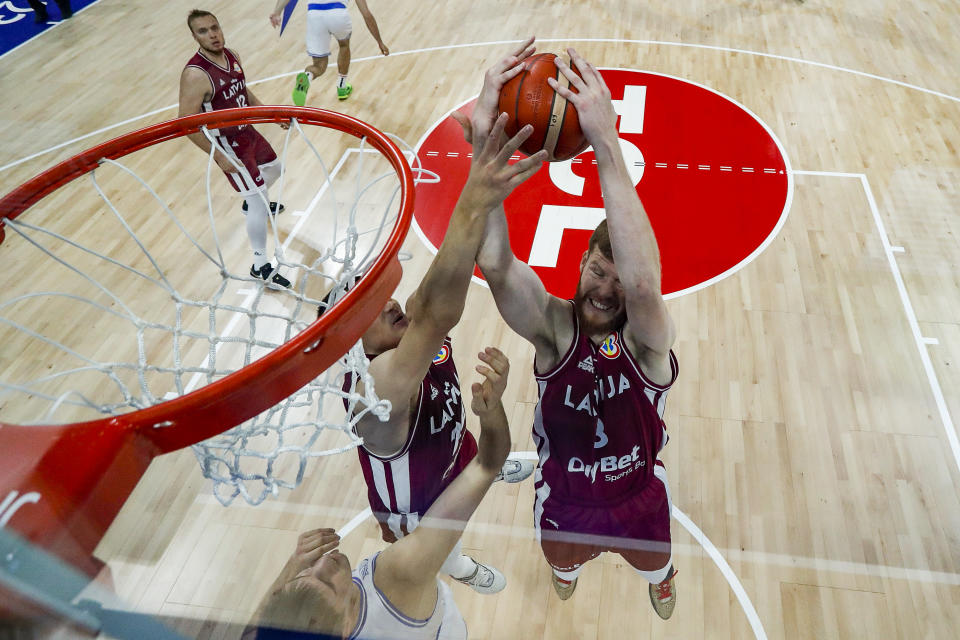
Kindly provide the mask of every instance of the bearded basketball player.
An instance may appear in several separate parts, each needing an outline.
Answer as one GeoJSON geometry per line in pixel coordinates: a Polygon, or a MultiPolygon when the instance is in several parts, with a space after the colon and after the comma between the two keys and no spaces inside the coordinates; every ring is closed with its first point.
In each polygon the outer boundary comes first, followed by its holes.
{"type": "MultiPolygon", "coordinates": [[[[599,72],[570,48],[571,59],[584,76],[581,80],[559,57],[556,64],[577,93],[549,81],[551,87],[576,107],[582,128],[595,153],[607,218],[595,231],[582,258],[576,298],[565,301],[549,294],[535,272],[512,254],[503,207],[491,211],[477,261],[506,323],[535,347],[535,375],[540,393],[532,431],[540,459],[535,479],[535,525],[544,555],[553,570],[553,586],[563,601],[572,595],[583,564],[605,551],[618,552],[649,584],[650,601],[659,616],[669,619],[676,602],[670,533],[670,498],[664,466],[656,457],[668,438],[662,418],[666,396],[678,373],[677,362],[672,350],[676,332],[661,294],[659,251],[650,223],[631,181],[619,146],[611,95],[599,72]]],[[[468,135],[482,135],[495,122],[501,75],[488,73],[471,122],[456,114],[468,135]]]]}
{"type": "MultiPolygon", "coordinates": [[[[246,216],[246,228],[253,255],[250,275],[281,287],[290,287],[290,281],[273,268],[267,257],[268,188],[281,174],[281,165],[272,147],[251,125],[212,130],[218,147],[214,158],[232,186],[244,198],[243,209],[246,216]]],[[[181,75],[179,97],[179,116],[230,108],[263,105],[254,93],[247,88],[239,57],[235,52],[225,47],[225,37],[215,16],[207,11],[195,9],[188,14],[187,25],[200,48],[188,62],[181,75]]],[[[193,143],[209,155],[211,141],[201,132],[188,135],[193,143]]],[[[284,207],[270,202],[270,211],[277,214],[284,207]]]]}

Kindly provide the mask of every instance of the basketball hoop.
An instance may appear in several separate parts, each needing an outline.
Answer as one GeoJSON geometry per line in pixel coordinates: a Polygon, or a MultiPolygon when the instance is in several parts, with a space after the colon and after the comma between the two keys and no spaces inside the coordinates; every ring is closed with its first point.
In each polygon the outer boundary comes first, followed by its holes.
{"type": "Polygon", "coordinates": [[[63,271],[63,290],[34,292],[18,287],[0,298],[0,342],[11,359],[54,352],[79,364],[21,381],[0,381],[0,500],[8,512],[0,522],[92,574],[90,554],[153,457],[193,445],[205,475],[214,480],[214,492],[225,505],[238,495],[252,503],[300,482],[307,459],[349,449],[360,443],[342,409],[343,398],[385,418],[390,406],[376,399],[371,384],[364,397],[340,390],[344,371],[364,375],[367,362],[357,342],[390,297],[402,274],[398,255],[412,218],[414,177],[407,157],[390,137],[358,119],[330,111],[303,107],[264,106],[208,112],[168,121],[113,139],[63,162],[23,184],[0,201],[0,254],[38,249],[55,261],[42,270],[63,271]],[[211,152],[207,162],[206,189],[208,228],[200,227],[194,207],[199,179],[174,187],[187,194],[168,204],[128,166],[175,167],[160,180],[169,187],[198,156],[193,148],[174,149],[159,159],[141,157],[163,142],[210,129],[270,123],[290,124],[280,157],[284,167],[274,199],[283,200],[292,135],[297,132],[321,165],[296,184],[317,182],[295,226],[296,212],[270,217],[277,268],[296,276],[290,288],[282,290],[246,275],[248,253],[238,203],[220,177],[211,152]],[[325,240],[303,239],[302,224],[328,197],[334,206],[313,217],[312,227],[333,226],[334,236],[325,240]],[[87,204],[90,194],[71,182],[87,174],[109,210],[87,204]],[[76,334],[95,345],[85,351],[49,334],[58,321],[61,335],[76,334]],[[349,440],[318,451],[319,432],[332,429],[349,440]],[[178,239],[146,248],[157,229],[179,228],[178,239]],[[332,172],[315,149],[347,149],[332,172]],[[46,402],[48,409],[22,411],[8,422],[18,394],[27,403],[46,402]],[[81,217],[77,239],[65,232],[66,207],[81,217]],[[344,291],[318,320],[316,310],[330,290],[344,291]],[[50,385],[72,378],[82,379],[81,389],[49,390],[50,385]],[[342,417],[324,417],[324,394],[340,407],[342,417]],[[250,443],[257,438],[272,440],[273,452],[253,451],[250,443]],[[132,326],[132,347],[112,325],[132,326]],[[134,196],[123,184],[141,182],[147,195],[134,196]],[[92,224],[118,224],[117,231],[88,232],[92,224]],[[178,252],[187,247],[203,255],[190,262],[178,252]],[[104,326],[86,321],[87,313],[102,312],[104,326]],[[117,353],[129,348],[136,355],[128,361],[114,361],[117,353]],[[49,197],[55,199],[42,211],[23,212],[49,197]],[[136,198],[133,215],[119,213],[126,201],[136,198]],[[87,295],[68,288],[68,281],[91,287],[87,295]],[[165,324],[158,300],[174,308],[165,324]],[[100,391],[120,396],[115,402],[96,399],[100,391]],[[281,478],[281,465],[294,466],[291,478],[281,478]],[[75,419],[84,412],[109,415],[95,419],[75,419]],[[344,190],[353,192],[346,205],[336,205],[344,190]],[[359,166],[345,170],[344,158],[355,158],[359,166]],[[283,224],[302,230],[296,241],[283,224]],[[339,183],[338,170],[352,182],[346,187],[339,183]],[[245,455],[255,460],[253,467],[240,464],[245,455]]]}

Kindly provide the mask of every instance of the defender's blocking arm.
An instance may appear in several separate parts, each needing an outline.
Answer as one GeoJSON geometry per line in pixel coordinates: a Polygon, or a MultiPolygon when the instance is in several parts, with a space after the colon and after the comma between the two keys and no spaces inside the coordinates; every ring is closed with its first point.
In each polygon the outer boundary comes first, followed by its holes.
{"type": "Polygon", "coordinates": [[[465,526],[499,472],[510,451],[511,439],[507,418],[501,399],[507,382],[509,362],[506,356],[496,348],[488,347],[479,356],[483,363],[475,369],[484,376],[483,383],[473,383],[471,409],[480,419],[481,428],[477,455],[451,484],[441,494],[422,518],[417,529],[382,552],[379,561],[379,567],[390,567],[383,573],[390,578],[381,587],[392,603],[402,607],[405,598],[410,598],[413,590],[431,588],[442,565],[460,537],[465,526]]]}
{"type": "Polygon", "coordinates": [[[407,424],[407,408],[445,337],[461,318],[487,211],[501,202],[515,187],[537,170],[545,156],[536,155],[514,164],[507,163],[510,157],[530,134],[531,128],[525,129],[504,144],[500,145],[505,119],[500,119],[486,138],[475,147],[470,175],[454,211],[443,242],[420,285],[407,302],[408,326],[397,346],[373,360],[369,369],[379,396],[390,401],[397,410],[393,411],[388,426],[371,417],[365,418],[358,427],[361,436],[372,439],[369,443],[378,448],[389,449],[405,439],[406,432],[397,425],[407,424]]]}

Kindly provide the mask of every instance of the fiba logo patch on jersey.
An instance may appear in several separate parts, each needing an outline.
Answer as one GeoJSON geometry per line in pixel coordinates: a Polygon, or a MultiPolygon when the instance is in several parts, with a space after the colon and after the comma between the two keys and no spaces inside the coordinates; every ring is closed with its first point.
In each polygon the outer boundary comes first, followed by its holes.
{"type": "Polygon", "coordinates": [[[614,359],[618,357],[621,349],[618,341],[616,333],[612,333],[602,343],[599,348],[600,353],[608,359],[614,359]]]}
{"type": "Polygon", "coordinates": [[[445,362],[449,359],[450,355],[450,351],[449,347],[445,343],[441,348],[439,352],[435,355],[433,359],[432,364],[438,365],[445,362]]]}

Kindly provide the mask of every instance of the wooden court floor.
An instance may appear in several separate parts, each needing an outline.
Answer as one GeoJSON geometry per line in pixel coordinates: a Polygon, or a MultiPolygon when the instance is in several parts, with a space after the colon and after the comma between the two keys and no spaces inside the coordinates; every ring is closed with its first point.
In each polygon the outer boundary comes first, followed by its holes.
{"type": "MultiPolygon", "coordinates": [[[[354,8],[353,95],[345,104],[334,100],[332,71],[312,88],[308,105],[343,110],[414,143],[444,114],[479,91],[482,72],[515,41],[535,33],[548,51],[572,44],[598,66],[623,67],[674,75],[712,88],[744,104],[771,128],[789,156],[794,187],[790,213],[776,238],[750,265],[712,286],[668,301],[677,329],[680,376],[667,402],[666,421],[672,438],[663,453],[675,508],[673,530],[679,604],[671,621],[660,621],[649,606],[645,583],[618,557],[606,555],[586,566],[572,600],[558,601],[532,530],[533,483],[494,486],[463,536],[465,550],[505,571],[508,590],[485,598],[459,585],[452,586],[473,638],[954,638],[960,621],[960,459],[953,416],[960,416],[960,130],[960,6],[948,0],[889,0],[556,1],[424,2],[369,0],[392,55],[381,59],[354,8]]],[[[119,595],[130,608],[175,618],[182,633],[203,638],[235,637],[304,529],[322,526],[345,527],[366,507],[362,477],[352,452],[313,463],[302,486],[258,507],[217,504],[190,451],[156,459],[97,550],[109,566],[119,595]]],[[[0,60],[0,191],[5,192],[43,169],[104,139],[175,115],[179,71],[195,49],[184,22],[194,2],[147,3],[103,0],[0,60]]],[[[202,6],[218,14],[229,45],[240,53],[251,87],[265,103],[288,103],[294,73],[304,65],[302,12],[280,41],[266,19],[273,3],[217,0],[202,6]]],[[[461,372],[470,370],[471,355],[487,344],[499,345],[513,361],[507,403],[516,452],[533,451],[530,429],[536,397],[530,348],[493,316],[490,292],[474,284],[454,340],[461,372]]],[[[382,547],[376,527],[368,517],[343,538],[343,549],[354,562],[382,547]]],[[[432,256],[413,232],[403,247],[412,254],[396,297],[405,300],[432,256]]],[[[163,179],[177,192],[177,172],[202,171],[203,155],[184,145],[163,179]]],[[[6,278],[42,277],[42,265],[19,263],[0,245],[6,278]]],[[[20,362],[15,345],[0,345],[0,372],[20,362]]]]}

